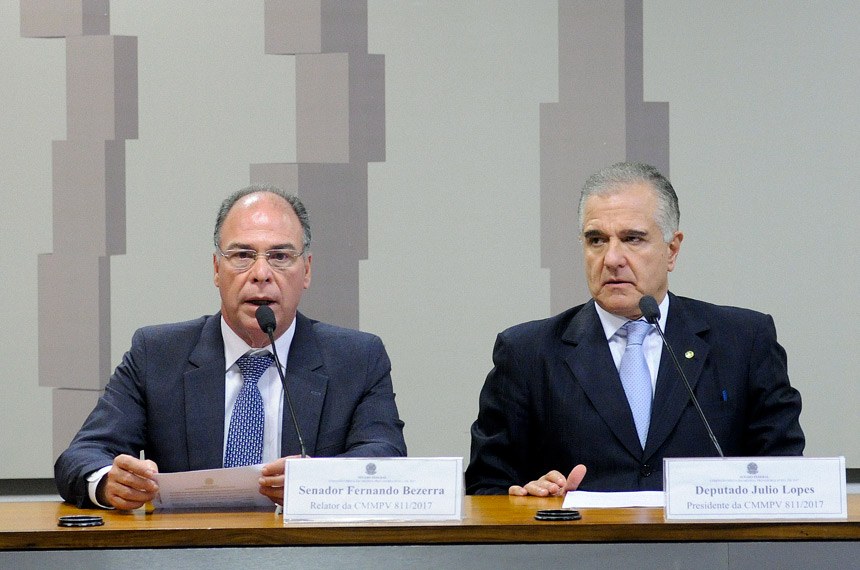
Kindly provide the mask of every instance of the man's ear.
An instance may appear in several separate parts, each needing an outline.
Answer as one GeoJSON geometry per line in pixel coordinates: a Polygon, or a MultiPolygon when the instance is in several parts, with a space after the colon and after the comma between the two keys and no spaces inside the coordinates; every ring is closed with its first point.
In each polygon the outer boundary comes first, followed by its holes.
{"type": "Polygon", "coordinates": [[[667,269],[670,273],[674,269],[677,257],[680,251],[682,241],[684,236],[682,232],[676,231],[673,236],[671,241],[667,245],[669,249],[668,265],[667,269]]]}

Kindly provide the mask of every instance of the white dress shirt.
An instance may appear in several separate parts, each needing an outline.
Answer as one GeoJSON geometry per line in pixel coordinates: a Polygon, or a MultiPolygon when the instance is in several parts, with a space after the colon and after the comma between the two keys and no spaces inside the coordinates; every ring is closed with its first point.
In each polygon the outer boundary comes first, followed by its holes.
{"type": "MultiPolygon", "coordinates": [[[[281,457],[281,438],[283,411],[283,388],[277,371],[274,364],[260,378],[258,385],[263,401],[265,418],[262,463],[268,463],[281,457]]],[[[239,358],[252,349],[229,327],[222,316],[221,327],[224,343],[225,365],[225,402],[224,447],[222,454],[226,452],[226,444],[234,405],[243,384],[241,373],[236,363],[239,358]]],[[[275,342],[279,359],[285,372],[296,324],[295,318],[289,328],[275,342]]],[[[271,344],[263,348],[271,352],[271,344]]]]}
{"type": "MultiPolygon", "coordinates": [[[[627,332],[623,327],[630,319],[607,312],[596,303],[594,304],[603,327],[616,368],[618,369],[627,344],[627,332]]],[[[652,398],[655,391],[657,375],[663,347],[662,341],[656,329],[652,327],[643,342],[643,350],[649,369],[652,385],[652,398]]],[[[659,323],[661,328],[665,332],[666,322],[669,306],[669,295],[667,294],[659,305],[660,313],[659,323]]]]}

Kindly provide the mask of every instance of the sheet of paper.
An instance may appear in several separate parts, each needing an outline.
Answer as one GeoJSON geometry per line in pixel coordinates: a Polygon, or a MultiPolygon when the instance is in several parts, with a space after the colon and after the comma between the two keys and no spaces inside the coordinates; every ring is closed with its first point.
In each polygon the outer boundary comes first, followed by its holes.
{"type": "Polygon", "coordinates": [[[601,492],[571,491],[566,494],[563,504],[563,508],[611,508],[634,507],[664,507],[664,493],[660,491],[618,492],[601,492]]]}
{"type": "Polygon", "coordinates": [[[159,492],[152,504],[157,508],[171,509],[186,508],[227,508],[250,507],[274,507],[274,502],[259,493],[259,480],[262,465],[172,473],[159,473],[156,477],[159,487],[159,492]]]}

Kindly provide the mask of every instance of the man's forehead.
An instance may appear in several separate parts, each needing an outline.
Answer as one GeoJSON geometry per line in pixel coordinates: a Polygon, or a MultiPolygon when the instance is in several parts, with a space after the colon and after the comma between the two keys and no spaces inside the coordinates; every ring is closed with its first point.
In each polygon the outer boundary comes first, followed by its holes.
{"type": "Polygon", "coordinates": [[[227,214],[228,219],[232,214],[239,214],[257,211],[261,209],[269,209],[295,213],[290,204],[282,197],[270,192],[255,192],[242,197],[234,203],[227,214]]]}
{"type": "Polygon", "coordinates": [[[635,202],[655,202],[657,199],[657,192],[651,184],[643,181],[636,182],[623,182],[607,186],[587,198],[585,202],[586,207],[590,203],[597,201],[617,201],[621,200],[635,202]]]}
{"type": "Polygon", "coordinates": [[[625,220],[650,219],[656,220],[658,201],[656,195],[650,187],[643,185],[627,185],[605,193],[593,195],[587,198],[584,204],[584,221],[587,228],[589,222],[625,220]]]}
{"type": "Polygon", "coordinates": [[[262,239],[267,242],[288,244],[301,242],[303,233],[300,221],[287,203],[286,208],[274,207],[257,203],[249,207],[235,207],[229,212],[222,229],[222,240],[233,242],[248,242],[262,239]]]}
{"type": "Polygon", "coordinates": [[[224,225],[243,225],[269,222],[282,219],[288,222],[294,222],[300,226],[300,222],[291,205],[280,197],[270,193],[255,193],[244,197],[235,203],[225,217],[224,225]]]}

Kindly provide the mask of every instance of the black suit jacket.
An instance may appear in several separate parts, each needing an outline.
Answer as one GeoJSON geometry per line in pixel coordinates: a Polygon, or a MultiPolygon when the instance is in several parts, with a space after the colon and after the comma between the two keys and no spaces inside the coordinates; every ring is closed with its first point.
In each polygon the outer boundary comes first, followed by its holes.
{"type": "MultiPolygon", "coordinates": [[[[86,478],[88,474],[112,462],[115,456],[124,453],[136,456],[142,448],[164,473],[222,467],[225,417],[225,360],[219,314],[186,322],[141,328],[134,334],[132,345],[110,379],[102,397],[66,451],[55,462],[55,478],[61,497],[80,506],[90,506],[86,478]]],[[[390,362],[379,337],[318,322],[298,314],[285,375],[308,454],[314,456],[405,456],[406,450],[390,377],[390,362]]],[[[284,406],[282,430],[282,457],[301,453],[288,408],[284,406]]]]}
{"type": "MultiPolygon", "coordinates": [[[[664,457],[716,456],[716,452],[667,351],[663,350],[656,384],[649,432],[644,451],[639,442],[633,418],[593,301],[548,319],[522,324],[506,330],[497,337],[493,355],[494,365],[481,392],[479,416],[472,426],[471,461],[466,473],[467,493],[478,494],[506,493],[510,484],[522,485],[554,469],[566,475],[576,464],[585,464],[588,470],[580,490],[619,491],[662,489],[662,461],[664,457]]],[[[774,323],[771,316],[740,308],[719,306],[671,295],[665,332],[726,456],[801,455],[805,440],[798,420],[801,407],[800,395],[788,382],[785,350],[777,343],[774,323]]]]}

